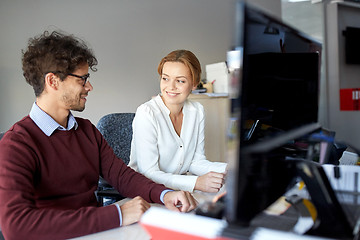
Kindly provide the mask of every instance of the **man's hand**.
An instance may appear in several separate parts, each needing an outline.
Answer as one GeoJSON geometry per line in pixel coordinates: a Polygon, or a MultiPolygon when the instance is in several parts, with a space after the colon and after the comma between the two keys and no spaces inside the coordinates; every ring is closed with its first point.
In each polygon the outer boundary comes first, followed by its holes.
{"type": "Polygon", "coordinates": [[[120,206],[121,211],[122,215],[122,226],[130,225],[131,224],[139,221],[142,215],[150,208],[150,204],[144,200],[144,199],[139,196],[138,196],[133,199],[127,202],[120,206]]]}
{"type": "Polygon", "coordinates": [[[183,191],[169,191],[171,192],[167,192],[164,196],[164,204],[168,209],[173,210],[179,212],[187,212],[192,210],[197,206],[197,202],[189,192],[183,191]]]}
{"type": "Polygon", "coordinates": [[[225,181],[225,173],[210,172],[206,174],[198,177],[194,188],[195,190],[199,190],[205,192],[215,193],[218,192],[223,185],[225,181]]]}

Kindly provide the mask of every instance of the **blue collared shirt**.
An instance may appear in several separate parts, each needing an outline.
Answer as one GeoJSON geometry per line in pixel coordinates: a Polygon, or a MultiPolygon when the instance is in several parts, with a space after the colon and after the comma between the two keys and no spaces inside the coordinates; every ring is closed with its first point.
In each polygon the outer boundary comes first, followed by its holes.
{"type": "Polygon", "coordinates": [[[75,118],[70,111],[68,118],[67,128],[65,128],[58,123],[49,115],[45,112],[34,102],[34,103],[31,110],[29,115],[30,117],[35,123],[47,136],[51,136],[54,131],[58,129],[64,131],[70,130],[73,128],[76,130],[78,126],[78,123],[77,123],[75,118]]]}

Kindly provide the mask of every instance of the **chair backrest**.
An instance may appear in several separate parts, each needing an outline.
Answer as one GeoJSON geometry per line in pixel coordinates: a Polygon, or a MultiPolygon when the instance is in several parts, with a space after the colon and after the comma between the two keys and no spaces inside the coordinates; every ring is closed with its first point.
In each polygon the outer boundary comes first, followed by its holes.
{"type": "Polygon", "coordinates": [[[101,132],[105,139],[112,148],[115,154],[120,158],[127,164],[129,163],[130,159],[130,155],[132,135],[132,124],[135,113],[112,113],[102,117],[99,121],[97,125],[98,130],[101,132]]]}

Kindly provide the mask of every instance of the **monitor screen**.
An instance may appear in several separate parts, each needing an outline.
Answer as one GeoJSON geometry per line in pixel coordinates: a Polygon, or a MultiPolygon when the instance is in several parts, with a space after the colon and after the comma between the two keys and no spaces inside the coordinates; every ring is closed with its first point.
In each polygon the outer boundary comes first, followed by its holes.
{"type": "Polygon", "coordinates": [[[286,161],[289,157],[302,157],[306,154],[306,143],[304,137],[320,129],[318,122],[319,79],[320,75],[321,44],[317,41],[269,15],[240,1],[237,5],[236,12],[235,46],[228,54],[228,64],[230,72],[230,81],[229,94],[231,101],[231,115],[227,146],[228,146],[227,158],[229,163],[226,187],[227,191],[226,217],[228,221],[246,225],[257,214],[263,210],[284,193],[296,174],[293,166],[286,161]]]}

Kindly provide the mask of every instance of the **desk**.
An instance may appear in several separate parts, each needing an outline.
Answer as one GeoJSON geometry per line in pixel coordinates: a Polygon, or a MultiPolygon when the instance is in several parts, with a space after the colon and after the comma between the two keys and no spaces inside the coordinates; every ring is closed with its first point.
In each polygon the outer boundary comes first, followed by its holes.
{"type": "MultiPolygon", "coordinates": [[[[222,237],[218,239],[239,239],[239,235],[243,239],[277,239],[286,240],[290,239],[307,240],[334,240],[327,238],[319,238],[308,235],[300,235],[290,232],[274,230],[277,229],[290,230],[295,223],[298,215],[298,213],[293,209],[285,215],[280,217],[280,223],[282,223],[286,226],[280,226],[278,217],[276,216],[267,215],[259,216],[260,218],[254,222],[254,226],[252,227],[239,229],[236,225],[234,229],[228,228],[225,234],[226,237],[222,237]],[[268,229],[263,229],[259,232],[255,232],[257,225],[264,227],[268,227],[268,229]],[[278,238],[267,238],[272,236],[278,236],[278,238]]],[[[137,223],[132,225],[113,229],[77,238],[73,238],[73,240],[113,240],[117,239],[142,240],[150,240],[151,238],[140,224],[137,223]]],[[[195,193],[194,196],[200,202],[204,201],[208,199],[212,199],[214,195],[201,193],[195,193]]],[[[154,206],[163,206],[158,204],[154,204],[154,206]]],[[[123,200],[128,201],[129,199],[123,200]]]]}
{"type": "Polygon", "coordinates": [[[140,225],[140,224],[136,223],[131,225],[117,228],[97,233],[81,237],[75,238],[72,239],[75,240],[109,240],[119,239],[140,240],[149,240],[152,238],[147,233],[140,225]]]}
{"type": "MultiPolygon", "coordinates": [[[[118,239],[141,240],[150,240],[151,238],[150,236],[140,224],[136,223],[131,225],[112,229],[105,231],[71,239],[74,240],[110,240],[118,239]]],[[[216,194],[209,193],[195,192],[193,195],[196,200],[201,204],[205,201],[211,200],[216,194]]],[[[151,204],[154,206],[164,206],[159,204],[151,204]]],[[[120,202],[125,202],[131,199],[125,199],[120,202]]],[[[225,190],[220,189],[220,192],[225,190]]]]}

